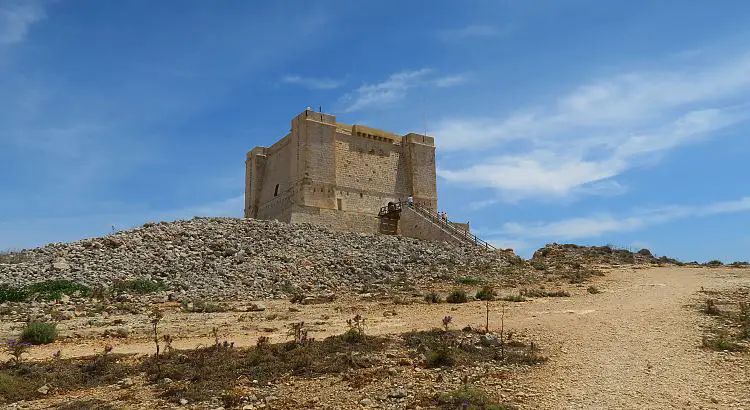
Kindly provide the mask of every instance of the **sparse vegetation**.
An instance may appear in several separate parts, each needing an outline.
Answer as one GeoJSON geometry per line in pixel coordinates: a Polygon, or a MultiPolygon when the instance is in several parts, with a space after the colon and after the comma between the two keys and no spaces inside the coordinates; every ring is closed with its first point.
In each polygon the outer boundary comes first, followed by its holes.
{"type": "Polygon", "coordinates": [[[230,309],[223,303],[218,303],[208,302],[202,299],[194,299],[196,300],[189,301],[183,300],[181,303],[181,307],[184,312],[195,313],[206,313],[225,312],[230,309]]]}
{"type": "Polygon", "coordinates": [[[426,293],[424,297],[424,300],[428,303],[436,304],[442,302],[442,298],[440,294],[435,291],[431,291],[427,293],[426,293]]]}
{"type": "Polygon", "coordinates": [[[720,351],[742,351],[747,349],[746,341],[750,339],[750,295],[750,289],[740,288],[729,291],[714,291],[701,289],[701,293],[713,295],[713,297],[705,300],[700,310],[713,318],[718,325],[708,327],[702,338],[702,347],[720,351]],[[720,300],[723,308],[719,309],[720,300]]]}
{"type": "Polygon", "coordinates": [[[458,303],[465,303],[468,301],[468,297],[466,292],[465,291],[460,289],[456,289],[451,292],[446,298],[446,302],[455,304],[458,303]]]}
{"type": "Polygon", "coordinates": [[[489,301],[494,300],[497,295],[493,287],[488,285],[486,285],[476,292],[475,298],[479,300],[489,301]]]}
{"type": "Polygon", "coordinates": [[[721,332],[713,337],[706,336],[704,335],[702,339],[702,346],[709,349],[713,350],[722,351],[740,351],[745,349],[733,340],[729,334],[725,332],[721,332]]]}
{"type": "Polygon", "coordinates": [[[365,320],[361,315],[357,314],[351,319],[347,320],[348,329],[342,336],[343,340],[349,343],[357,343],[361,342],[365,340],[365,330],[364,326],[365,320]]]}
{"type": "Polygon", "coordinates": [[[23,342],[19,340],[8,340],[2,347],[12,358],[13,362],[16,364],[20,364],[22,359],[23,354],[31,347],[31,343],[27,342],[23,342]]]}
{"type": "Polygon", "coordinates": [[[7,302],[18,302],[26,300],[28,294],[26,289],[12,286],[4,284],[0,284],[0,303],[7,302]]]}
{"type": "Polygon", "coordinates": [[[562,290],[551,291],[547,291],[543,289],[520,289],[520,295],[526,297],[538,298],[541,297],[570,297],[570,293],[566,291],[562,290]]]}
{"type": "Polygon", "coordinates": [[[36,345],[53,343],[56,339],[58,334],[56,323],[34,321],[27,324],[22,330],[20,337],[20,342],[27,342],[36,345]]]}
{"type": "Polygon", "coordinates": [[[61,279],[56,279],[39,282],[26,286],[13,286],[5,284],[0,284],[0,303],[5,302],[19,302],[33,299],[44,300],[59,300],[64,295],[90,296],[92,293],[90,287],[67,280],[61,279]]]}
{"type": "Polygon", "coordinates": [[[722,261],[718,260],[712,260],[708,262],[705,265],[709,267],[719,267],[724,265],[722,261]]]}
{"type": "Polygon", "coordinates": [[[512,410],[516,407],[509,405],[500,403],[491,398],[486,392],[470,386],[465,383],[463,386],[455,390],[439,395],[436,401],[442,409],[449,410],[457,409],[476,410],[512,410]]]}
{"type": "Polygon", "coordinates": [[[710,315],[720,315],[721,313],[716,304],[716,301],[713,299],[707,299],[705,302],[705,306],[703,310],[704,313],[710,315]]]}
{"type": "Polygon", "coordinates": [[[587,292],[590,294],[597,294],[601,293],[601,290],[597,287],[592,285],[587,288],[587,292]]]}
{"type": "Polygon", "coordinates": [[[482,279],[476,277],[468,276],[463,276],[456,279],[456,283],[470,286],[474,286],[479,285],[483,283],[482,279]]]}
{"type": "Polygon", "coordinates": [[[525,297],[520,294],[514,294],[510,295],[506,295],[499,298],[499,299],[503,301],[514,302],[524,302],[528,300],[525,297]]]}

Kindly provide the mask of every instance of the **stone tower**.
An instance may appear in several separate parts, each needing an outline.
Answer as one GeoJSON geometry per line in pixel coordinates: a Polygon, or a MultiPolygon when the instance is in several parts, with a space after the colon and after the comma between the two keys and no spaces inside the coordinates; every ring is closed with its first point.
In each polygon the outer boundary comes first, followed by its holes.
{"type": "Polygon", "coordinates": [[[378,211],[390,202],[404,201],[411,195],[415,203],[429,210],[437,210],[435,150],[434,138],[412,133],[401,136],[385,131],[360,125],[339,124],[333,115],[306,110],[291,120],[291,132],[269,147],[255,147],[246,155],[245,217],[278,220],[291,223],[307,222],[327,226],[336,230],[369,233],[378,232],[378,211]]]}

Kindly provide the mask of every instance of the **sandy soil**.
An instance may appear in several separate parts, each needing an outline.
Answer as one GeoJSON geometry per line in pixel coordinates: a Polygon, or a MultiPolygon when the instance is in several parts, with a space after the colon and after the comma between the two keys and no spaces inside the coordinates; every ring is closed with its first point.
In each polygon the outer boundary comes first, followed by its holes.
{"type": "MultiPolygon", "coordinates": [[[[572,294],[571,298],[542,298],[520,303],[491,302],[490,330],[499,330],[501,311],[505,305],[504,328],[532,336],[550,357],[549,362],[520,373],[514,384],[525,409],[653,409],[676,408],[750,409],[750,356],[746,353],[713,352],[700,349],[701,327],[710,320],[690,305],[700,301],[699,290],[750,286],[750,269],[731,269],[674,268],[625,269],[613,271],[594,282],[604,293],[589,294],[584,286],[565,285],[572,294]]],[[[364,301],[352,299],[319,305],[294,306],[284,301],[265,302],[267,309],[262,312],[232,312],[208,314],[174,313],[168,314],[160,328],[176,337],[175,348],[192,348],[213,343],[211,329],[216,326],[221,337],[238,345],[253,345],[259,335],[269,336],[275,341],[285,341],[286,324],[302,320],[311,325],[311,335],[319,338],[344,332],[346,320],[356,312],[367,317],[367,334],[388,334],[438,327],[443,316],[452,315],[455,326],[485,327],[485,303],[479,302],[457,305],[395,304],[391,301],[364,301]]],[[[127,339],[101,339],[102,327],[84,324],[85,318],[69,321],[66,332],[79,335],[73,339],[35,348],[31,351],[32,358],[46,358],[59,349],[67,357],[99,353],[105,344],[114,344],[114,352],[150,354],[154,347],[147,337],[148,322],[144,316],[117,316],[133,329],[134,336],[127,339]]]]}

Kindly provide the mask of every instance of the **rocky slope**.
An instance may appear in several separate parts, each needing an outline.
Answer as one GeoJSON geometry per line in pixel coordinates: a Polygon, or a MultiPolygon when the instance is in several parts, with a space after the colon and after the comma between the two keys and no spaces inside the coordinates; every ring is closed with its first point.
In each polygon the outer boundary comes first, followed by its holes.
{"type": "Polygon", "coordinates": [[[632,252],[625,249],[619,249],[608,246],[581,246],[573,244],[559,244],[553,243],[537,250],[532,257],[531,264],[540,263],[560,268],[583,266],[603,265],[652,264],[677,264],[680,262],[666,257],[656,257],[647,249],[642,249],[637,252],[632,252]]]}
{"type": "Polygon", "coordinates": [[[55,278],[69,279],[89,285],[110,285],[113,281],[141,278],[162,281],[174,292],[199,296],[263,298],[288,297],[292,292],[319,293],[338,291],[360,291],[389,287],[395,282],[406,279],[412,284],[419,285],[455,275],[481,272],[483,276],[499,275],[509,266],[524,263],[511,251],[489,251],[474,247],[461,247],[394,236],[339,233],[311,225],[291,225],[273,221],[224,218],[196,218],[192,220],[153,224],[99,238],[87,239],[72,243],[51,244],[37,249],[26,250],[5,260],[14,263],[0,263],[0,284],[23,285],[55,278]]]}

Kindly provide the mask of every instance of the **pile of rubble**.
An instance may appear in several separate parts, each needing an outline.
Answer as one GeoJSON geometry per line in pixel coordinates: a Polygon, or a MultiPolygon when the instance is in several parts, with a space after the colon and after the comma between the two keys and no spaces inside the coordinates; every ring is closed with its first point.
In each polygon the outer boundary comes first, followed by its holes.
{"type": "Polygon", "coordinates": [[[295,292],[321,294],[338,291],[360,291],[387,287],[404,278],[416,286],[452,276],[480,271],[485,278],[500,275],[507,266],[523,264],[522,260],[510,251],[490,251],[477,247],[463,247],[394,236],[334,232],[324,228],[305,224],[293,225],[272,221],[225,218],[196,218],[186,221],[157,223],[99,238],[86,239],[72,243],[58,243],[20,252],[15,263],[0,263],[0,283],[18,286],[55,278],[68,279],[91,286],[108,286],[117,280],[148,279],[162,282],[174,292],[203,297],[241,297],[257,299],[287,297],[295,292]]]}

